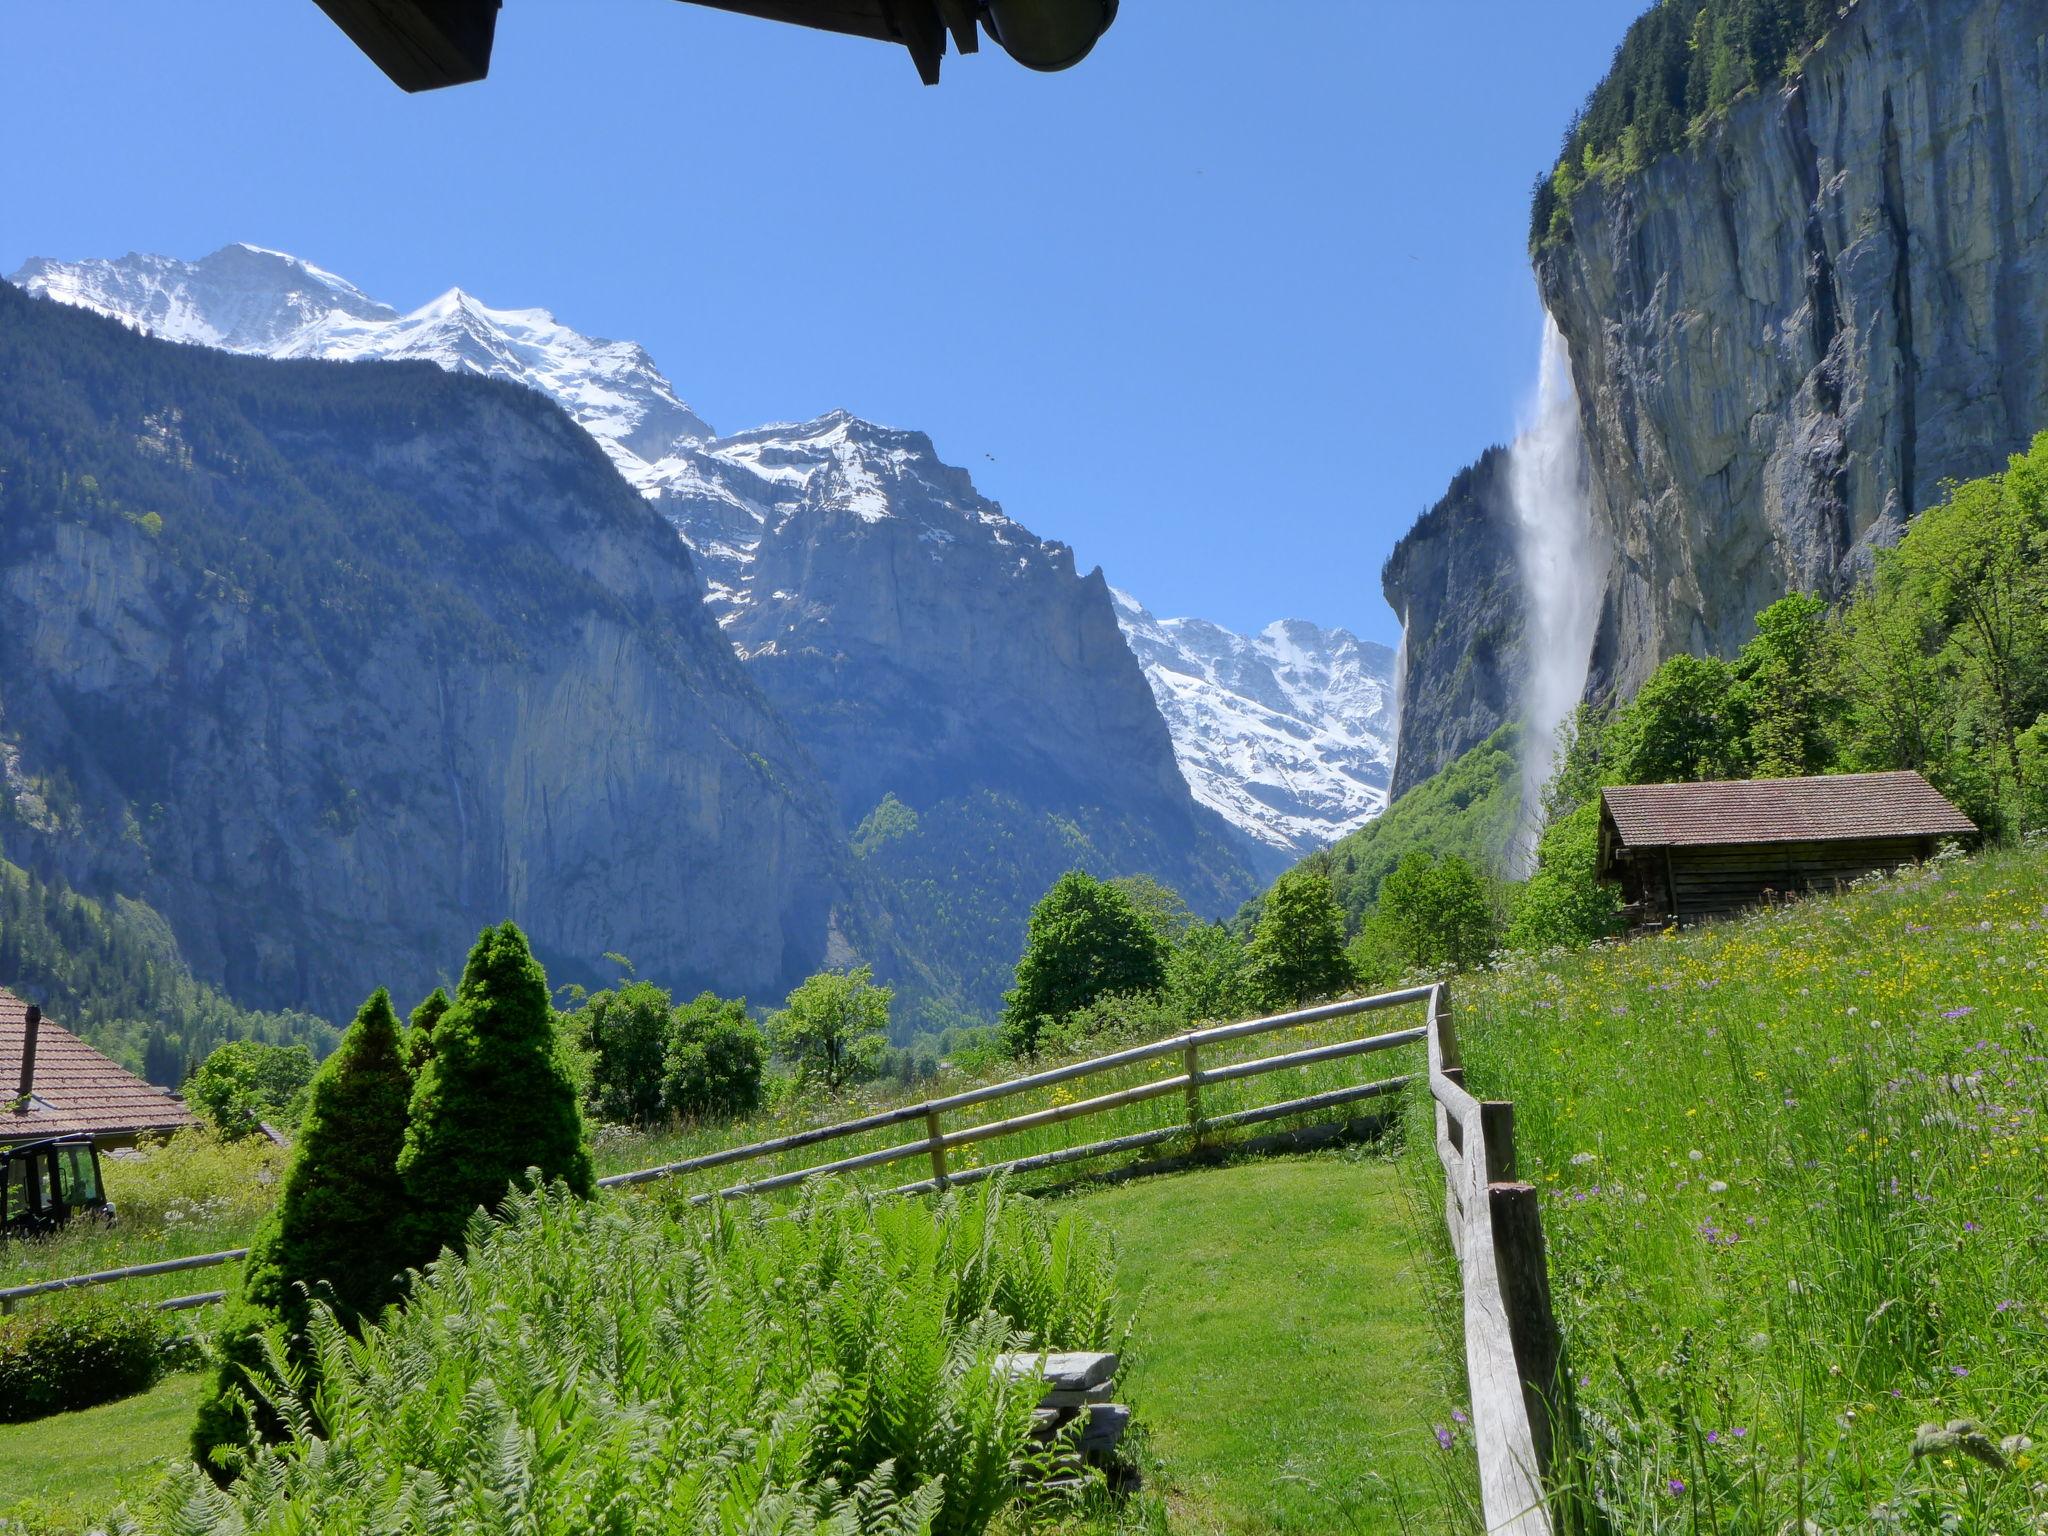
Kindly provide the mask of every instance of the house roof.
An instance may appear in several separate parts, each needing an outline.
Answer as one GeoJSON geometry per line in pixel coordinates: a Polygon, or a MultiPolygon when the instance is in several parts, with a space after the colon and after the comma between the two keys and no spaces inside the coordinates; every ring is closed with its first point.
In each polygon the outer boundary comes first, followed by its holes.
{"type": "Polygon", "coordinates": [[[45,1017],[40,1024],[33,1085],[25,1112],[15,1112],[26,1029],[26,1003],[0,988],[0,1144],[68,1134],[132,1135],[147,1131],[167,1131],[199,1123],[182,1100],[138,1078],[45,1017]]]}
{"type": "Polygon", "coordinates": [[[1971,836],[1979,829],[1915,771],[1904,771],[1801,778],[1623,786],[1603,789],[1603,802],[1621,846],[1631,849],[1683,846],[1971,836]]]}

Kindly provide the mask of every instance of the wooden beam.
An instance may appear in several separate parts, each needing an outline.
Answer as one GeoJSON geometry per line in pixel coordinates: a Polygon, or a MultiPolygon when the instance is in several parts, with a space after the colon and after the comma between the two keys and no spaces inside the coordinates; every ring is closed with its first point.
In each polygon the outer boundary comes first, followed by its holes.
{"type": "Polygon", "coordinates": [[[482,80],[488,73],[500,0],[315,0],[318,5],[372,62],[407,93],[482,80]]]}

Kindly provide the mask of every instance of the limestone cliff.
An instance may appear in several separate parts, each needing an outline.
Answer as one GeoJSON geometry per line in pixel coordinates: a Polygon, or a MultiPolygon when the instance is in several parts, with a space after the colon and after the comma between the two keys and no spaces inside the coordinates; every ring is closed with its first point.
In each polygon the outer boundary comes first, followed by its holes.
{"type": "Polygon", "coordinates": [[[1726,653],[1746,639],[1755,610],[1792,588],[1834,593],[1950,479],[1989,472],[2048,420],[2048,0],[1857,0],[1787,83],[1741,97],[1683,148],[1611,183],[1593,182],[1570,201],[1568,232],[1536,252],[1541,294],[1568,341],[1593,478],[1592,519],[1614,549],[1591,683],[1631,691],[1663,657],[1678,651],[1726,653]]]}
{"type": "Polygon", "coordinates": [[[1404,624],[1399,733],[1391,795],[1395,798],[1464,755],[1517,714],[1527,670],[1522,646],[1526,615],[1509,481],[1509,450],[1494,446],[1454,478],[1444,495],[1398,543],[1382,571],[1382,591],[1404,624]]]}
{"type": "Polygon", "coordinates": [[[587,975],[609,949],[669,983],[772,996],[817,965],[877,951],[863,883],[817,771],[750,682],[708,612],[687,550],[568,417],[532,391],[410,364],[278,363],[171,345],[0,285],[0,837],[10,857],[59,873],[81,890],[135,894],[167,914],[196,970],[248,1004],[307,1006],[340,1018],[378,983],[410,996],[454,971],[479,925],[511,916],[561,976],[587,975]]]}

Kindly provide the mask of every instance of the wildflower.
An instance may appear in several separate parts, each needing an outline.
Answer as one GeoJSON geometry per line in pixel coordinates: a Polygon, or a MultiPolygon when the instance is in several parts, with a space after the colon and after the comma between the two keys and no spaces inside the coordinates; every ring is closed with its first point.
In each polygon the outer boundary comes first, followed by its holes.
{"type": "Polygon", "coordinates": [[[1958,1365],[1951,1367],[1952,1374],[1959,1378],[1969,1376],[1969,1368],[1958,1365]]]}
{"type": "Polygon", "coordinates": [[[1746,1427],[1738,1426],[1731,1429],[1730,1432],[1733,1438],[1740,1439],[1746,1438],[1749,1432],[1746,1427]]]}
{"type": "Polygon", "coordinates": [[[1674,1496],[1682,1495],[1686,1490],[1686,1485],[1683,1480],[1677,1477],[1673,1477],[1668,1480],[1668,1491],[1674,1496]]]}
{"type": "Polygon", "coordinates": [[[1436,1439],[1441,1449],[1448,1451],[1452,1449],[1454,1443],[1451,1431],[1444,1426],[1438,1425],[1434,1430],[1436,1439]]]}
{"type": "Polygon", "coordinates": [[[1964,1017],[1974,1013],[1975,1009],[1969,1006],[1963,1006],[1943,1011],[1941,1017],[1948,1019],[1964,1017]]]}
{"type": "Polygon", "coordinates": [[[1469,1423],[1469,1418],[1463,1409],[1453,1408],[1451,1415],[1452,1419],[1461,1426],[1469,1423]]]}
{"type": "Polygon", "coordinates": [[[1716,1430],[1709,1430],[1705,1437],[1707,1443],[1711,1445],[1716,1445],[1720,1443],[1720,1433],[1716,1430]]]}
{"type": "Polygon", "coordinates": [[[1714,1180],[1708,1184],[1709,1192],[1715,1194],[1725,1193],[1728,1188],[1726,1181],[1720,1180],[1714,1180]]]}

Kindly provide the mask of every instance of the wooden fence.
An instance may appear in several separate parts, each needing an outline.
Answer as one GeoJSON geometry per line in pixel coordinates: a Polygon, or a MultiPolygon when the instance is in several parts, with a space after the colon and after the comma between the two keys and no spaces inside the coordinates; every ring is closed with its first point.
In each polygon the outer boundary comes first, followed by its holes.
{"type": "Polygon", "coordinates": [[[1551,1306],[1538,1194],[1532,1185],[1516,1180],[1512,1103],[1476,1100],[1465,1090],[1450,993],[1442,983],[1431,990],[1428,1026],[1428,1085],[1433,1098],[1437,1155],[1445,1173],[1447,1227],[1460,1270],[1467,1374],[1486,1530],[1516,1536],[1553,1536],[1544,1494],[1552,1441],[1550,1408],[1558,1383],[1559,1340],[1551,1306]]]}
{"type": "MultiPolygon", "coordinates": [[[[1427,1040],[1427,1085],[1434,1100],[1437,1152],[1445,1174],[1447,1226],[1460,1269],[1467,1372],[1486,1529],[1509,1536],[1552,1536],[1542,1493],[1552,1437],[1548,1403],[1556,1381],[1559,1342],[1551,1311],[1537,1192],[1515,1178],[1512,1105],[1477,1101],[1465,1091],[1448,986],[1433,984],[1201,1030],[933,1100],[603,1179],[601,1187],[629,1186],[768,1158],[895,1126],[920,1126],[923,1135],[873,1150],[692,1195],[693,1202],[769,1193],[821,1175],[850,1173],[916,1158],[928,1160],[929,1176],[895,1187],[893,1194],[925,1193],[978,1182],[1003,1171],[1028,1172],[1148,1147],[1342,1106],[1397,1092],[1416,1080],[1406,1074],[1218,1116],[1203,1115],[1202,1087],[1386,1050],[1427,1040]],[[1185,1117],[1168,1126],[971,1168],[952,1168],[948,1154],[957,1149],[1175,1094],[1184,1095],[1185,1117]],[[1417,1026],[1204,1069],[1200,1052],[1208,1046],[1411,1004],[1427,1004],[1427,1020],[1417,1026]],[[1139,1086],[948,1131],[945,1118],[962,1110],[1153,1060],[1179,1058],[1181,1071],[1139,1086]]],[[[246,1254],[238,1249],[0,1290],[0,1313],[32,1295],[233,1262],[246,1254]]],[[[166,1308],[204,1305],[220,1292],[159,1303],[166,1308]]]]}

